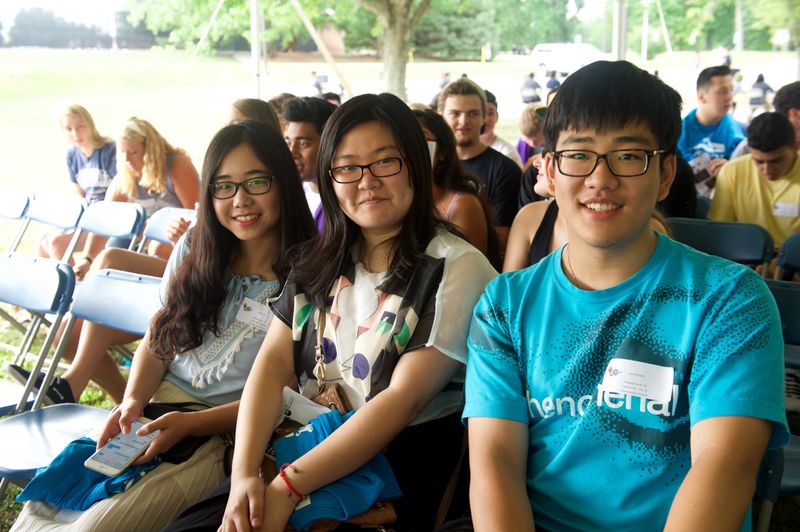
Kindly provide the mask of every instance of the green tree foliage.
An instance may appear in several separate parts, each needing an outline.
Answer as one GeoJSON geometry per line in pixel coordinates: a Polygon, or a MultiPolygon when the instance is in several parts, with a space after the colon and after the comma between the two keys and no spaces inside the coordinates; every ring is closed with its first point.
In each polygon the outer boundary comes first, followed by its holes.
{"type": "Polygon", "coordinates": [[[332,24],[343,32],[345,45],[349,51],[374,50],[379,49],[379,38],[381,34],[381,26],[375,13],[352,1],[337,1],[331,9],[333,13],[331,20],[332,24]]]}
{"type": "MultiPolygon", "coordinates": [[[[570,0],[493,0],[496,14],[496,42],[502,50],[508,50],[515,46],[523,46],[532,47],[539,43],[550,42],[572,42],[577,34],[581,34],[588,43],[597,39],[587,39],[585,33],[595,28],[597,22],[593,22],[585,29],[575,16],[576,12],[570,12],[570,0]]],[[[584,5],[584,0],[573,1],[575,9],[579,9],[584,5]]],[[[604,43],[595,42],[598,46],[604,43]]],[[[592,34],[600,34],[592,30],[592,34]]]]}
{"type": "MultiPolygon", "coordinates": [[[[133,27],[143,24],[153,33],[160,36],[158,42],[184,48],[192,48],[199,42],[208,25],[217,3],[215,0],[172,0],[168,1],[152,0],[129,0],[127,7],[129,11],[129,21],[133,27]]],[[[246,35],[250,28],[248,2],[244,0],[226,0],[209,31],[206,50],[216,49],[222,43],[233,37],[246,35]]]]}
{"type": "Polygon", "coordinates": [[[482,45],[494,42],[495,34],[495,9],[491,0],[440,0],[433,4],[422,20],[413,40],[415,53],[426,56],[452,60],[475,60],[480,58],[482,45]]]}
{"type": "Polygon", "coordinates": [[[110,36],[95,26],[88,27],[84,25],[72,23],[55,16],[52,12],[39,8],[30,8],[18,12],[9,34],[10,46],[40,46],[54,48],[87,47],[99,47],[110,48],[112,40],[110,36]]]}
{"type": "MultiPolygon", "coordinates": [[[[775,29],[784,28],[789,28],[793,47],[800,55],[800,0],[750,0],[747,5],[752,16],[752,27],[763,29],[771,35],[775,29]]],[[[768,45],[771,46],[771,38],[768,45]]]]}

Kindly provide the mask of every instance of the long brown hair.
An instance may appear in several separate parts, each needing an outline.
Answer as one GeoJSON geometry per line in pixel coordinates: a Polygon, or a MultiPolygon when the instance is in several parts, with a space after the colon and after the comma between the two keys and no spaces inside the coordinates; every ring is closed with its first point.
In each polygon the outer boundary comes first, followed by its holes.
{"type": "Polygon", "coordinates": [[[225,279],[227,267],[238,250],[239,240],[219,222],[215,213],[209,185],[217,174],[224,159],[233,149],[246,143],[276,178],[271,187],[279,189],[280,217],[278,229],[280,246],[273,259],[273,269],[282,283],[286,280],[290,267],[286,259],[288,248],[315,235],[315,228],[292,157],[280,133],[263,123],[247,120],[225,127],[214,136],[207,150],[202,169],[201,193],[196,226],[185,238],[192,238],[189,252],[179,265],[168,286],[165,304],[152,321],[150,331],[150,349],[158,358],[167,359],[200,346],[207,330],[218,334],[218,315],[227,295],[225,279]]]}
{"type": "Polygon", "coordinates": [[[402,100],[391,94],[384,93],[379,95],[365,94],[352,98],[339,107],[328,120],[322,134],[317,160],[317,179],[322,201],[325,222],[323,231],[319,238],[303,246],[295,266],[297,281],[302,286],[316,307],[322,308],[326,297],[337,277],[341,275],[349,261],[352,248],[362,237],[361,228],[344,214],[339,205],[329,173],[336,148],[347,133],[358,126],[378,120],[389,128],[406,165],[413,190],[413,199],[399,234],[393,239],[390,263],[386,280],[382,285],[383,289],[390,292],[397,289],[409,280],[418,261],[439,227],[450,230],[452,226],[440,217],[435,209],[432,195],[431,168],[425,137],[412,111],[402,100]]]}

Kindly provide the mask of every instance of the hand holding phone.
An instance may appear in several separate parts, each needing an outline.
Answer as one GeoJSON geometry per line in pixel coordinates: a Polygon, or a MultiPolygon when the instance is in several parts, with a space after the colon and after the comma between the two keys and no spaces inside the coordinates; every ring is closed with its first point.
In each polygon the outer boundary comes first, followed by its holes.
{"type": "Polygon", "coordinates": [[[84,462],[85,467],[109,476],[117,476],[135,461],[145,451],[152,441],[158,435],[157,431],[140,436],[135,433],[149,421],[143,417],[131,423],[131,429],[127,433],[119,432],[84,462]]]}
{"type": "Polygon", "coordinates": [[[131,424],[143,415],[143,407],[138,401],[130,399],[126,399],[110,412],[102,431],[97,440],[97,448],[98,450],[119,433],[128,434],[131,430],[131,424]]]}

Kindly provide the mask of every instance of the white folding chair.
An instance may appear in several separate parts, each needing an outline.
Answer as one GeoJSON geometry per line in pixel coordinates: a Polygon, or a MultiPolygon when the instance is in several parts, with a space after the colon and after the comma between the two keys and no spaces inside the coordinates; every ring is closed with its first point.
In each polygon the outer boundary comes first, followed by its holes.
{"type": "Polygon", "coordinates": [[[72,257],[81,235],[84,231],[107,237],[130,238],[132,242],[141,230],[145,219],[145,212],[142,206],[136,203],[124,202],[98,201],[87,207],[80,220],[62,260],[67,263],[72,257]]]}
{"type": "Polygon", "coordinates": [[[195,211],[191,209],[171,207],[165,207],[155,212],[147,219],[142,239],[140,241],[137,251],[141,253],[146,251],[146,243],[149,241],[156,241],[163,244],[172,244],[167,235],[166,230],[170,223],[174,220],[181,218],[189,220],[195,217],[195,211]]]}
{"type": "Polygon", "coordinates": [[[15,252],[26,229],[30,221],[26,214],[33,198],[28,193],[13,189],[7,189],[5,188],[0,191],[0,217],[9,220],[19,220],[19,226],[14,236],[6,249],[6,252],[15,252]]]}
{"type": "MultiPolygon", "coordinates": [[[[0,415],[21,411],[27,406],[30,394],[35,384],[35,377],[40,373],[54,340],[58,328],[73,296],[75,281],[74,273],[68,265],[47,259],[34,258],[13,254],[0,257],[0,301],[29,310],[33,318],[17,354],[18,358],[24,357],[41,326],[47,324],[44,316],[48,314],[52,315],[47,334],[34,362],[34,370],[22,389],[18,390],[17,397],[9,402],[9,397],[3,397],[6,401],[0,405],[0,415]]],[[[60,355],[57,349],[47,373],[52,375],[60,355]]],[[[43,398],[43,391],[39,390],[31,408],[39,407],[43,398]]],[[[6,385],[6,392],[10,391],[6,385]]]]}
{"type": "MultiPolygon", "coordinates": [[[[50,463],[70,441],[86,435],[104,422],[108,414],[105,410],[78,404],[61,404],[22,413],[0,422],[0,487],[1,495],[9,479],[17,482],[26,481],[33,477],[37,468],[43,467],[50,463]]],[[[159,278],[108,269],[102,270],[82,284],[75,293],[65,331],[53,357],[58,357],[62,351],[76,319],[80,318],[109,327],[144,336],[153,316],[161,307],[159,278]]],[[[46,391],[54,375],[48,370],[37,399],[46,391]]],[[[31,381],[35,380],[38,370],[31,371],[31,381]]]]}
{"type": "MultiPolygon", "coordinates": [[[[9,189],[3,188],[0,192],[0,218],[11,220],[19,221],[19,226],[14,236],[6,248],[7,253],[15,252],[31,220],[27,216],[27,212],[33,198],[29,194],[13,188],[9,189]]],[[[26,327],[4,309],[0,307],[0,318],[4,319],[24,335],[26,327]]]]}
{"type": "Polygon", "coordinates": [[[50,194],[35,197],[28,208],[27,217],[29,221],[33,221],[65,231],[76,229],[86,207],[85,201],[74,194],[50,194]]]}

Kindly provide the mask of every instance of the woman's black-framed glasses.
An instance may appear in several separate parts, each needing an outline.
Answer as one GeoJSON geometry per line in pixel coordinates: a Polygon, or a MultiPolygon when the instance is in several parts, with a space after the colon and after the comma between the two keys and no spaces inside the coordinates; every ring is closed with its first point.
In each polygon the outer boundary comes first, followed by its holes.
{"type": "Polygon", "coordinates": [[[387,177],[398,174],[402,168],[403,159],[396,157],[390,157],[381,159],[365,165],[347,165],[331,168],[329,173],[333,180],[341,184],[347,184],[360,181],[363,177],[364,170],[368,169],[373,176],[377,178],[387,177]]]}
{"type": "Polygon", "coordinates": [[[589,150],[568,150],[554,151],[553,154],[559,171],[564,175],[572,177],[585,177],[591,174],[597,166],[600,159],[605,159],[607,165],[612,174],[618,177],[632,177],[642,175],[648,171],[651,160],[657,155],[666,153],[670,150],[661,149],[657,150],[626,149],[624,150],[613,150],[602,154],[589,150]]]}
{"type": "Polygon", "coordinates": [[[215,199],[230,199],[236,195],[240,187],[244,189],[249,195],[260,195],[268,193],[275,176],[259,176],[241,182],[223,181],[215,181],[209,185],[209,189],[212,195],[215,199]]]}

